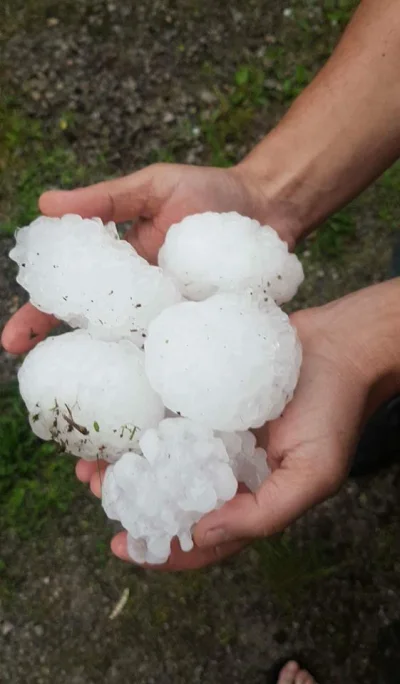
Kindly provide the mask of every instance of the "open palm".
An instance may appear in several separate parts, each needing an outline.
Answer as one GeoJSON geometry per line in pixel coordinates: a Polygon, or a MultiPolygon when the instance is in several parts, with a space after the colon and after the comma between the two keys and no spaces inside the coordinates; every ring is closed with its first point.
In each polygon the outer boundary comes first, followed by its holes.
{"type": "MultiPolygon", "coordinates": [[[[309,509],[335,493],[346,477],[354,447],[367,406],[368,386],[361,369],[354,365],[346,351],[338,353],[343,344],[338,344],[343,331],[339,328],[333,337],[329,332],[335,325],[336,311],[331,306],[296,313],[292,318],[303,344],[304,356],[300,379],[293,401],[288,405],[282,417],[257,431],[258,444],[267,450],[269,464],[273,472],[257,492],[252,494],[243,490],[219,510],[206,515],[194,529],[195,548],[189,553],[182,552],[178,544],[174,544],[172,553],[167,563],[155,568],[165,570],[184,570],[198,568],[218,561],[240,550],[249,539],[271,535],[282,530],[309,509]]],[[[102,473],[97,471],[96,464],[80,461],[77,466],[78,479],[89,483],[94,494],[100,496],[102,473]]],[[[112,548],[115,554],[122,559],[129,561],[126,545],[126,533],[122,532],[113,539],[112,548]]]]}

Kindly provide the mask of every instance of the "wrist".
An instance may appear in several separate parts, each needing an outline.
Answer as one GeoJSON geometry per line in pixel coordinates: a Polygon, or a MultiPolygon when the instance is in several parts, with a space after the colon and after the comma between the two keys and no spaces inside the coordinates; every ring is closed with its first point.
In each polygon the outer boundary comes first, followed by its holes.
{"type": "Polygon", "coordinates": [[[287,242],[290,250],[294,249],[299,239],[306,231],[303,222],[301,221],[299,209],[290,195],[287,186],[282,187],[277,187],[281,177],[273,178],[266,177],[249,157],[227,171],[234,176],[246,190],[247,195],[251,198],[251,215],[263,225],[269,225],[276,230],[282,239],[287,242]]]}
{"type": "Polygon", "coordinates": [[[332,200],[338,193],[335,188],[335,174],[332,166],[328,169],[326,150],[318,146],[325,141],[306,138],[291,125],[291,112],[288,121],[284,120],[253,150],[236,167],[243,177],[250,179],[260,187],[264,203],[263,212],[267,215],[284,214],[292,242],[295,244],[330,215],[340,204],[339,198],[336,202],[332,200]]]}

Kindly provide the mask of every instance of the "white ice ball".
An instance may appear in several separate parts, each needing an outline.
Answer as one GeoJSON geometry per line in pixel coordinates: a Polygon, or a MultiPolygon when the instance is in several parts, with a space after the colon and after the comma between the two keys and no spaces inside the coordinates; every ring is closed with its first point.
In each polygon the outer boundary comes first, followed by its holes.
{"type": "Polygon", "coordinates": [[[268,294],[279,304],[289,301],[296,293],[304,278],[302,266],[296,255],[289,253],[287,244],[282,241],[274,229],[268,226],[261,226],[259,222],[234,212],[224,213],[207,212],[186,217],[178,224],[171,226],[159,254],[159,264],[167,274],[171,275],[177,282],[183,295],[191,300],[202,300],[218,292],[238,292],[250,288],[268,294]]]}
{"type": "Polygon", "coordinates": [[[264,301],[247,294],[218,294],[202,302],[184,302],[166,309],[150,325],[145,350],[145,367],[152,387],[160,396],[168,409],[215,429],[226,431],[243,430],[261,426],[267,421],[277,418],[293,395],[298,379],[301,362],[301,345],[287,315],[270,300],[264,301]]]}
{"type": "Polygon", "coordinates": [[[40,217],[16,233],[16,246],[10,251],[10,256],[19,266],[17,281],[29,293],[32,304],[42,311],[53,314],[73,327],[87,328],[95,335],[103,339],[114,339],[129,338],[141,347],[145,339],[149,322],[166,307],[181,300],[181,296],[174,282],[157,267],[151,266],[141,258],[127,241],[120,240],[114,223],[103,224],[100,219],[84,219],[76,215],[66,215],[61,218],[40,217]]]}
{"type": "Polygon", "coordinates": [[[131,341],[109,342],[93,338],[87,331],[78,331],[48,338],[32,350],[25,359],[18,373],[20,392],[28,409],[31,426],[36,435],[45,440],[53,439],[67,452],[88,460],[103,458],[112,462],[124,453],[136,447],[141,431],[158,424],[164,416],[164,408],[160,399],[150,386],[144,370],[144,354],[131,341]]]}
{"type": "Polygon", "coordinates": [[[141,455],[133,453],[126,454],[114,465],[107,469],[102,488],[102,500],[104,509],[109,518],[120,521],[129,534],[128,551],[136,562],[161,563],[166,561],[170,553],[170,545],[173,537],[178,537],[183,551],[189,551],[193,546],[191,531],[193,526],[205,514],[219,507],[234,496],[237,490],[237,483],[244,461],[263,479],[268,473],[265,451],[256,449],[254,436],[247,433],[236,435],[215,435],[212,430],[184,418],[170,418],[162,421],[157,429],[149,429],[140,438],[141,455]],[[261,451],[264,459],[264,469],[260,468],[261,451]]]}

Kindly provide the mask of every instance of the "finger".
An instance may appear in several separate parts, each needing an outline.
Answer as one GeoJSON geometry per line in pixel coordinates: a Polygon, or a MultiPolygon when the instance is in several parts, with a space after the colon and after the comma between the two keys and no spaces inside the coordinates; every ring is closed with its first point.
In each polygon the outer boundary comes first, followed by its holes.
{"type": "Polygon", "coordinates": [[[44,313],[35,308],[32,304],[27,303],[18,310],[6,325],[2,333],[1,342],[5,350],[13,354],[21,354],[26,352],[33,348],[38,342],[42,341],[51,330],[59,324],[59,321],[53,316],[44,313]]]}
{"type": "Polygon", "coordinates": [[[94,473],[93,470],[90,479],[90,488],[92,492],[97,498],[101,498],[102,494],[102,484],[104,480],[105,471],[109,464],[100,465],[103,462],[99,461],[99,465],[98,466],[96,461],[95,464],[94,473]]]}
{"type": "Polygon", "coordinates": [[[125,234],[124,238],[132,245],[139,255],[146,259],[151,264],[157,264],[158,254],[165,238],[165,233],[157,229],[155,222],[149,219],[138,219],[125,234]]]}
{"type": "Polygon", "coordinates": [[[107,465],[106,461],[101,460],[97,461],[85,461],[84,459],[80,459],[77,463],[75,469],[76,475],[79,480],[84,483],[89,483],[93,475],[97,472],[99,468],[103,471],[107,465]]]}
{"type": "Polygon", "coordinates": [[[52,191],[46,192],[40,197],[39,206],[42,213],[51,216],[61,216],[68,213],[75,213],[85,217],[98,217],[105,221],[125,222],[139,215],[150,217],[156,214],[164,200],[170,186],[169,175],[161,165],[153,165],[130,175],[117,179],[106,181],[90,186],[69,191],[52,191]]]}
{"type": "Polygon", "coordinates": [[[296,458],[284,460],[281,467],[275,470],[266,480],[256,493],[239,494],[220,509],[205,516],[197,525],[194,532],[194,540],[199,547],[207,547],[237,539],[267,536],[280,532],[309,509],[330,495],[330,483],[338,480],[339,476],[336,472],[328,473],[329,467],[325,459],[319,470],[315,458],[301,458],[297,453],[296,458]]]}
{"type": "MultiPolygon", "coordinates": [[[[239,551],[243,548],[245,542],[233,542],[213,548],[202,549],[195,547],[190,552],[183,552],[180,547],[179,543],[176,539],[172,541],[171,550],[171,554],[167,562],[163,564],[155,565],[144,564],[140,566],[144,568],[170,572],[188,570],[195,570],[221,561],[239,551]]],[[[127,550],[127,532],[121,532],[112,539],[111,548],[115,556],[123,560],[131,563],[135,563],[129,556],[127,550]]]]}

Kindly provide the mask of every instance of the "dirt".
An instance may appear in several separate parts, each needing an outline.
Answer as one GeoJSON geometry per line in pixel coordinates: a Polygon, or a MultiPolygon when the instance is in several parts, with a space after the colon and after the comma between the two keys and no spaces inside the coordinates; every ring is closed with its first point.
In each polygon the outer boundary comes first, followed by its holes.
{"type": "MultiPolygon", "coordinates": [[[[278,543],[279,555],[275,557],[268,545],[256,545],[228,563],[202,572],[174,575],[146,572],[112,558],[107,547],[111,531],[97,505],[80,484],[82,493],[73,509],[45,524],[42,535],[21,540],[2,530],[0,577],[0,681],[9,684],[94,684],[101,683],[170,684],[263,684],[274,661],[298,652],[316,670],[321,684],[372,684],[384,670],[383,653],[396,673],[400,665],[398,628],[400,577],[400,541],[399,534],[400,469],[395,467],[372,478],[348,482],[340,494],[303,518],[278,543]],[[126,587],[130,592],[128,603],[115,621],[109,615],[126,587]],[[307,558],[315,557],[308,573],[307,558]]],[[[175,134],[183,139],[178,156],[181,161],[202,162],[208,157],[203,143],[187,138],[182,129],[214,98],[206,65],[211,64],[215,84],[230,84],[237,65],[257,56],[260,46],[285,32],[283,13],[286,3],[236,0],[225,5],[208,0],[117,2],[71,0],[62,7],[42,0],[36,4],[18,2],[8,7],[2,35],[2,84],[22,101],[26,115],[38,117],[47,127],[55,126],[64,112],[74,113],[75,123],[69,141],[83,162],[102,152],[112,172],[127,172],[152,161],[175,134]]],[[[337,260],[314,259],[307,251],[303,257],[308,279],[296,306],[315,305],[386,277],[393,238],[393,226],[377,217],[376,204],[381,195],[372,189],[358,205],[355,232],[337,260]]],[[[6,256],[12,241],[3,238],[0,242],[0,310],[2,324],[24,299],[13,281],[14,271],[6,256]]],[[[16,360],[1,352],[1,380],[14,375],[16,360]]],[[[248,135],[247,147],[263,132],[258,127],[248,135]]],[[[269,124],[280,111],[272,110],[269,124]]]]}

